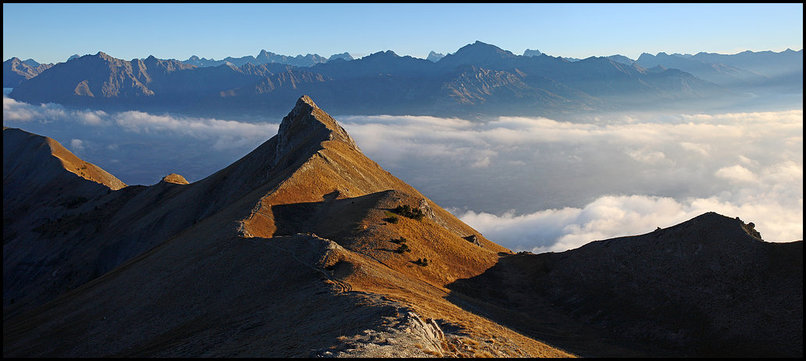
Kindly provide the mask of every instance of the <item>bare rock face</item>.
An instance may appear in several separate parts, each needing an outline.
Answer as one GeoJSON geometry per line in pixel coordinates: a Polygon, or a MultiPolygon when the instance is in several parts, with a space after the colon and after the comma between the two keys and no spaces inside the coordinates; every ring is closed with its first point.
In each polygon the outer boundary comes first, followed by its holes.
{"type": "Polygon", "coordinates": [[[445,352],[446,337],[435,320],[431,319],[424,320],[416,313],[409,308],[398,305],[395,312],[396,316],[386,316],[382,325],[376,329],[367,329],[358,334],[341,338],[342,344],[335,348],[311,351],[311,357],[366,358],[398,358],[421,357],[446,357],[445,352]]]}
{"type": "Polygon", "coordinates": [[[481,245],[476,235],[470,235],[462,238],[473,244],[478,246],[482,246],[481,245]]]}

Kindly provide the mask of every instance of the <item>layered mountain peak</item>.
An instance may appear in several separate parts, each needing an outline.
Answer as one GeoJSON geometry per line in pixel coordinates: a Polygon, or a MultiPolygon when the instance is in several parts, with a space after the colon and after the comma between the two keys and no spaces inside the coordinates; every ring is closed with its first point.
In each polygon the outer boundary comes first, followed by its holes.
{"type": "Polygon", "coordinates": [[[355,142],[343,128],[329,115],[317,106],[309,96],[303,95],[297,101],[294,107],[280,124],[277,136],[277,143],[274,161],[274,165],[279,164],[282,159],[294,154],[306,154],[310,152],[300,152],[315,147],[321,147],[321,143],[327,141],[338,141],[343,142],[353,148],[357,149],[355,142]]]}

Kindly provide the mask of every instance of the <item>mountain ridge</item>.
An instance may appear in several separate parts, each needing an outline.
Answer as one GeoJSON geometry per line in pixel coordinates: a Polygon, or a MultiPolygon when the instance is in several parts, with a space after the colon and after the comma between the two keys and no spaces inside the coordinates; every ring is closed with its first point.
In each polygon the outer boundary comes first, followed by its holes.
{"type": "MultiPolygon", "coordinates": [[[[343,129],[307,97],[302,97],[286,118],[277,135],[228,167],[202,180],[185,185],[162,182],[152,186],[133,186],[88,198],[75,211],[81,223],[59,224],[76,238],[84,238],[76,227],[107,219],[113,224],[127,220],[142,224],[117,229],[130,237],[106,240],[96,258],[104,271],[85,277],[79,286],[62,293],[60,297],[50,296],[25,308],[25,298],[8,299],[14,292],[8,288],[4,294],[4,330],[12,329],[15,335],[11,353],[60,354],[84,355],[122,352],[120,342],[113,342],[94,350],[79,346],[72,337],[57,337],[57,343],[73,350],[63,354],[50,347],[33,349],[24,347],[27,341],[37,343],[22,331],[30,319],[25,315],[39,307],[56,310],[75,298],[87,302],[99,301],[111,305],[122,302],[118,295],[139,299],[147,308],[135,307],[124,316],[131,321],[156,317],[174,317],[162,312],[187,301],[182,299],[169,300],[163,308],[156,308],[148,301],[136,295],[153,295],[159,282],[168,282],[174,287],[185,287],[170,280],[158,281],[150,286],[136,281],[137,294],[130,294],[130,283],[117,283],[113,280],[136,271],[140,279],[152,269],[176,266],[178,254],[211,252],[221,241],[232,246],[226,257],[238,257],[243,247],[254,248],[269,241],[285,249],[292,247],[291,239],[314,241],[313,231],[336,239],[338,244],[326,239],[326,249],[335,250],[343,260],[340,267],[361,267],[348,289],[377,288],[376,282],[361,283],[367,277],[392,277],[402,282],[416,282],[411,277],[418,275],[431,280],[418,287],[430,294],[428,282],[438,285],[469,272],[476,272],[495,261],[496,253],[505,249],[486,240],[479,234],[362,155],[343,129]],[[396,228],[408,238],[413,253],[425,252],[435,246],[423,242],[424,232],[434,241],[456,250],[467,248],[472,256],[459,263],[449,253],[445,256],[458,266],[450,269],[420,270],[403,255],[384,246],[396,228]],[[423,211],[425,218],[418,221],[402,219],[394,225],[382,220],[401,201],[423,211]],[[376,258],[395,268],[394,276],[372,264],[376,258]],[[308,222],[303,219],[340,219],[347,223],[308,222]],[[477,244],[472,244],[461,237],[476,233],[477,244]],[[333,175],[316,176],[332,168],[333,175]],[[99,296],[94,290],[98,287],[105,289],[99,296]],[[284,138],[302,139],[287,143],[284,138]],[[348,179],[348,183],[340,183],[339,179],[348,179]]],[[[66,273],[74,277],[83,274],[81,262],[94,262],[82,249],[96,249],[91,238],[62,251],[62,260],[36,273],[45,275],[66,273]]],[[[23,274],[14,268],[50,254],[35,255],[26,250],[33,242],[20,243],[16,237],[10,237],[3,254],[30,257],[19,263],[4,262],[4,277],[23,274]]],[[[204,261],[202,268],[188,259],[180,262],[192,271],[180,280],[197,273],[212,276],[208,271],[235,266],[232,262],[210,264],[204,261]]],[[[146,335],[165,325],[138,322],[138,328],[146,335]]],[[[282,249],[269,253],[252,249],[251,253],[280,261],[282,249]]],[[[111,310],[106,306],[82,308],[78,315],[111,310]]],[[[331,257],[297,249],[297,257],[331,257]]],[[[408,354],[426,355],[411,345],[402,345],[408,354]]],[[[60,235],[51,231],[52,225],[40,226],[48,238],[60,235]]],[[[6,220],[3,231],[10,231],[21,226],[6,220]]],[[[522,339],[531,347],[550,349],[532,340],[522,339]]],[[[48,276],[40,283],[27,282],[27,286],[50,284],[52,278],[48,276]]],[[[339,264],[337,259],[323,263],[318,269],[339,264]]],[[[123,338],[139,344],[142,336],[123,338]]],[[[294,349],[294,355],[305,355],[309,350],[294,349]]],[[[441,258],[428,255],[431,262],[438,262],[441,258]]],[[[3,282],[9,288],[19,283],[3,282]]],[[[430,352],[448,352],[440,347],[430,352]]],[[[89,264],[90,272],[100,266],[89,264]]],[[[308,347],[322,341],[311,340],[308,347]]],[[[83,322],[69,317],[70,323],[83,322]]],[[[263,262],[255,262],[252,269],[263,262]]]]}
{"type": "Polygon", "coordinates": [[[779,321],[802,310],[802,252],[789,252],[803,243],[766,244],[752,224],[711,213],[649,234],[594,242],[560,254],[517,254],[491,241],[365,156],[345,130],[307,95],[303,95],[283,119],[277,134],[232,164],[203,179],[185,185],[175,173],[150,186],[125,186],[116,190],[69,173],[73,183],[65,182],[31,198],[15,198],[15,194],[31,194],[32,179],[49,186],[55,176],[37,174],[37,163],[24,161],[25,149],[12,146],[21,131],[4,127],[4,357],[170,356],[373,357],[478,357],[659,356],[727,355],[720,347],[735,345],[760,332],[774,336],[772,331],[750,327],[758,316],[748,310],[768,302],[766,327],[784,326],[794,337],[756,337],[761,355],[797,356],[798,350],[797,321],[779,321]],[[737,300],[730,313],[703,307],[699,312],[681,313],[679,307],[691,307],[691,294],[704,306],[726,294],[737,300]],[[709,311],[720,325],[732,318],[739,324],[732,334],[699,326],[709,311]],[[646,293],[672,298],[648,317],[629,310],[659,303],[646,293]],[[669,264],[685,262],[684,272],[669,272],[669,264]],[[748,292],[761,284],[769,284],[764,292],[748,292]],[[636,337],[648,329],[653,338],[636,337]],[[613,297],[615,291],[632,296],[613,297]]]}

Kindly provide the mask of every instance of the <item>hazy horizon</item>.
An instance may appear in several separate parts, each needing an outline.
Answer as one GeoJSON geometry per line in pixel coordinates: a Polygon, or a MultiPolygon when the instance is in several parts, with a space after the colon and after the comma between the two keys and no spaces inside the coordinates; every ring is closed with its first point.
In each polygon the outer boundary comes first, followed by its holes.
{"type": "Polygon", "coordinates": [[[128,60],[153,55],[159,58],[184,60],[193,55],[219,60],[228,57],[256,56],[261,49],[288,56],[315,54],[325,56],[346,52],[358,58],[380,51],[392,50],[399,55],[426,58],[430,51],[447,54],[478,40],[521,55],[528,48],[554,56],[580,58],[621,54],[635,60],[643,52],[693,54],[700,52],[733,54],[745,51],[766,51],[801,50],[803,41],[802,4],[9,4],[3,3],[3,44],[4,61],[13,57],[47,63],[64,62],[72,54],[85,55],[102,51],[114,57],[128,60]],[[298,27],[297,20],[303,18],[308,26],[298,27]]]}

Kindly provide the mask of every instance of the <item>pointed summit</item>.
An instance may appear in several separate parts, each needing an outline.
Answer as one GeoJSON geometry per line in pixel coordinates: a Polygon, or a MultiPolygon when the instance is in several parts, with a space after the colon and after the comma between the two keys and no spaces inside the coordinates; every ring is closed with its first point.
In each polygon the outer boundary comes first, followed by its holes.
{"type": "Polygon", "coordinates": [[[295,106],[281,122],[277,136],[278,137],[274,161],[274,165],[279,164],[282,159],[295,154],[309,154],[301,151],[321,146],[322,142],[334,140],[344,142],[353,148],[358,149],[355,142],[339,124],[325,112],[317,106],[309,96],[303,95],[297,101],[295,106]]]}
{"type": "Polygon", "coordinates": [[[114,62],[119,59],[117,59],[101,51],[100,51],[94,55],[95,58],[99,58],[105,60],[109,62],[114,62]]]}

